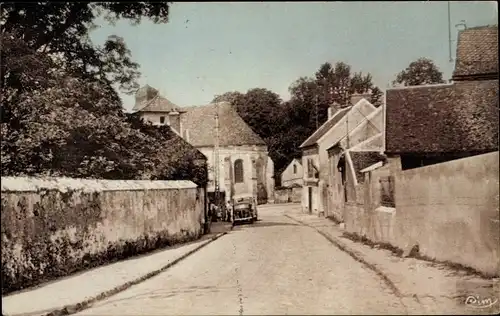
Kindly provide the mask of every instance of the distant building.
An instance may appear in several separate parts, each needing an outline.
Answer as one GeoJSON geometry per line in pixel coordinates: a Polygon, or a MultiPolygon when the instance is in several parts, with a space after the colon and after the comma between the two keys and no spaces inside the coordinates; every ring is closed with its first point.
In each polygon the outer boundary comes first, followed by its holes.
{"type": "Polygon", "coordinates": [[[243,120],[229,103],[225,102],[203,106],[179,107],[158,93],[156,89],[146,85],[139,90],[136,96],[136,104],[133,110],[146,120],[158,125],[163,124],[168,125],[185,140],[205,155],[207,159],[209,171],[209,181],[207,191],[212,194],[215,190],[215,158],[214,151],[216,140],[216,124],[215,117],[218,112],[219,126],[219,157],[218,162],[219,176],[218,180],[220,192],[228,199],[235,195],[242,194],[252,194],[256,196],[261,204],[274,197],[273,161],[269,158],[266,144],[243,120]]]}
{"type": "Polygon", "coordinates": [[[281,186],[284,187],[290,187],[294,184],[302,186],[303,182],[303,172],[302,161],[298,159],[293,159],[290,163],[281,174],[281,186]]]}
{"type": "MultiPolygon", "coordinates": [[[[355,165],[349,152],[353,147],[358,146],[360,151],[371,151],[376,153],[382,151],[383,127],[383,106],[377,108],[368,101],[370,94],[354,94],[351,99],[351,105],[340,109],[335,112],[333,105],[328,112],[328,120],[313,133],[300,147],[302,151],[302,163],[304,167],[304,178],[302,200],[302,207],[305,212],[323,214],[327,216],[341,216],[344,201],[348,196],[346,189],[357,184],[355,168],[362,165],[355,165]]],[[[355,157],[365,156],[362,154],[355,157]]]]}

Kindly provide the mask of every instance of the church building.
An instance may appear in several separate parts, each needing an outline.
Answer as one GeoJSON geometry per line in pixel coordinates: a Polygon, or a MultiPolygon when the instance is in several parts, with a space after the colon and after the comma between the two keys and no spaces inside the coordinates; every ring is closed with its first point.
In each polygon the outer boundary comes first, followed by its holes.
{"type": "Polygon", "coordinates": [[[250,194],[257,197],[259,203],[272,202],[274,194],[273,161],[269,158],[266,144],[244,121],[238,114],[231,104],[224,102],[200,106],[181,107],[176,105],[161,95],[158,90],[146,85],[136,93],[136,101],[133,111],[138,113],[144,119],[156,125],[168,125],[176,133],[206,156],[209,170],[209,182],[207,188],[209,194],[215,192],[216,186],[216,175],[218,174],[217,184],[222,195],[228,200],[233,197],[240,195],[250,194]]]}

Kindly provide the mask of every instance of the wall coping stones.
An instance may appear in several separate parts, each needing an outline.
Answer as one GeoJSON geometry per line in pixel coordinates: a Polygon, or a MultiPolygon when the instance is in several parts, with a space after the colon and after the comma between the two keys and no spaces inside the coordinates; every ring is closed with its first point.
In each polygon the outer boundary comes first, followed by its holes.
{"type": "Polygon", "coordinates": [[[153,181],[149,180],[114,180],[86,179],[59,177],[1,177],[1,192],[36,192],[40,190],[56,190],[62,192],[73,191],[77,190],[87,192],[116,191],[157,190],[198,188],[194,182],[186,180],[153,181]]]}

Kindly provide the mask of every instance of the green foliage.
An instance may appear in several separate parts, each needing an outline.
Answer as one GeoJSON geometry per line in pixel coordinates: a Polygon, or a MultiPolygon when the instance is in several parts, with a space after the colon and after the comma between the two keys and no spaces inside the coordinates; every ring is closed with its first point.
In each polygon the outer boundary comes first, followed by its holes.
{"type": "Polygon", "coordinates": [[[401,85],[408,86],[413,86],[429,84],[433,84],[446,83],[443,79],[443,73],[439,69],[434,63],[433,61],[427,58],[419,58],[419,59],[410,63],[408,67],[397,74],[396,78],[393,82],[393,86],[401,85]]]}
{"type": "Polygon", "coordinates": [[[382,105],[383,92],[377,87],[374,87],[372,90],[371,100],[368,100],[376,107],[378,107],[382,105]]]}
{"type": "MultiPolygon", "coordinates": [[[[136,81],[140,74],[138,70],[139,65],[131,60],[130,52],[127,48],[122,38],[115,36],[110,36],[103,46],[94,45],[90,39],[89,32],[98,26],[94,22],[97,17],[104,16],[106,20],[112,22],[118,19],[127,19],[134,23],[139,23],[144,16],[156,23],[164,23],[168,22],[169,2],[32,2],[4,2],[1,7],[1,14],[2,32],[13,34],[24,41],[28,47],[34,51],[44,53],[57,60],[58,66],[65,69],[67,74],[79,78],[91,78],[108,85],[117,84],[125,93],[133,93],[138,87],[136,81]]],[[[17,85],[16,78],[12,77],[8,79],[10,87],[17,85]]]]}
{"type": "Polygon", "coordinates": [[[322,124],[327,121],[328,106],[340,106],[347,103],[353,93],[364,93],[371,90],[372,94],[371,102],[378,107],[381,103],[382,91],[378,88],[373,86],[371,74],[352,73],[350,66],[339,61],[333,66],[329,63],[322,64],[313,78],[302,77],[295,81],[289,88],[291,99],[284,103],[277,94],[266,89],[258,88],[249,90],[245,93],[235,92],[228,92],[214,98],[213,102],[226,101],[233,104],[242,118],[267,144],[270,156],[273,160],[275,165],[275,175],[279,175],[293,158],[301,158],[300,144],[316,130],[322,124]]]}
{"type": "Polygon", "coordinates": [[[56,3],[18,4],[8,3],[2,6],[2,22],[4,26],[1,36],[1,137],[2,176],[36,176],[41,175],[113,179],[187,179],[204,186],[207,177],[205,157],[166,127],[158,128],[145,123],[136,117],[123,114],[120,98],[112,86],[116,84],[124,88],[133,88],[138,74],[136,65],[129,60],[129,53],[121,39],[113,37],[102,47],[93,46],[88,37],[88,32],[98,8],[106,9],[111,17],[132,19],[137,22],[141,16],[151,17],[156,22],[165,22],[168,15],[168,4],[130,3],[126,4],[116,3],[95,4],[85,3],[56,3]]]}

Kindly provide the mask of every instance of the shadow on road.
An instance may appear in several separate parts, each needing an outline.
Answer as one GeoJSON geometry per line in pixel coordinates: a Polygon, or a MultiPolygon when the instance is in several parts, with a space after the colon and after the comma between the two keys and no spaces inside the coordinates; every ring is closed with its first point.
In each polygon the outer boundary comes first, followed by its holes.
{"type": "Polygon", "coordinates": [[[259,228],[266,227],[285,226],[301,226],[295,223],[277,222],[263,221],[259,221],[253,224],[239,224],[235,226],[234,226],[233,230],[236,230],[248,228],[259,228]]]}

